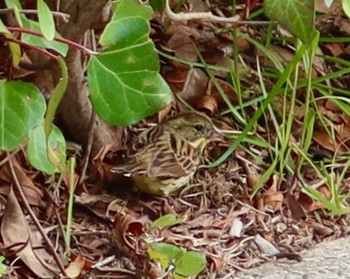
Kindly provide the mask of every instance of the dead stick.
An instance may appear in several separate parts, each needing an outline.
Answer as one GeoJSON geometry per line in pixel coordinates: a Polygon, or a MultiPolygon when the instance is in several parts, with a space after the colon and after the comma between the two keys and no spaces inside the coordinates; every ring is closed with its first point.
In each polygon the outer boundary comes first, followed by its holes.
{"type": "MultiPolygon", "coordinates": [[[[11,173],[12,176],[14,180],[14,184],[27,210],[38,230],[42,236],[52,253],[57,265],[61,272],[64,277],[68,277],[64,267],[50,240],[47,236],[39,221],[35,215],[31,208],[20,184],[19,183],[17,176],[15,172],[11,158],[9,160],[9,165],[11,173]]],[[[10,156],[8,152],[6,156],[10,156]]]]}

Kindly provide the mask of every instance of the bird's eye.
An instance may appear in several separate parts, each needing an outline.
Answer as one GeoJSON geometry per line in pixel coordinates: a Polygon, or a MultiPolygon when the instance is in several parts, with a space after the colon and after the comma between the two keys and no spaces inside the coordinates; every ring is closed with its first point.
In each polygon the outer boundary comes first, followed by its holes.
{"type": "Polygon", "coordinates": [[[202,134],[204,134],[206,129],[205,128],[202,124],[197,124],[193,127],[197,130],[196,131],[202,134]]]}

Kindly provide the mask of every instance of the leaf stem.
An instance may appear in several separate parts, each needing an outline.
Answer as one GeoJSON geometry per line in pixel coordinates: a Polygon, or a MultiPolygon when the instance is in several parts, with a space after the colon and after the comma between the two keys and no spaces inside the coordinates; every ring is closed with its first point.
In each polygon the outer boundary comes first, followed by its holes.
{"type": "MultiPolygon", "coordinates": [[[[98,53],[85,47],[80,44],[70,40],[63,38],[55,37],[54,40],[59,42],[64,43],[81,51],[89,55],[95,55],[98,53]]],[[[24,33],[39,37],[44,37],[41,33],[25,29],[17,27],[8,27],[8,30],[15,32],[24,33]]]]}

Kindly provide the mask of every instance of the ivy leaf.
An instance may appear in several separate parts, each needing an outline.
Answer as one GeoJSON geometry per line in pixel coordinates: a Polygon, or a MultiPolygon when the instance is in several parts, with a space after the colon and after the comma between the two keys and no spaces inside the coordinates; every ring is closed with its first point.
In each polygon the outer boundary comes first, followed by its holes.
{"type": "Polygon", "coordinates": [[[152,222],[150,229],[161,228],[178,224],[186,221],[187,219],[187,215],[175,216],[177,215],[172,214],[168,214],[163,216],[152,222]]]}
{"type": "Polygon", "coordinates": [[[57,172],[60,172],[64,169],[66,160],[66,144],[65,139],[61,131],[54,125],[48,140],[46,143],[46,139],[43,125],[41,125],[32,130],[30,133],[26,152],[27,150],[28,159],[31,165],[38,170],[42,171],[48,174],[53,174],[57,172]]]}
{"type": "Polygon", "coordinates": [[[350,1],[348,0],[344,0],[340,2],[342,2],[342,8],[344,12],[347,16],[349,19],[350,17],[350,1]]]}
{"type": "Polygon", "coordinates": [[[273,20],[277,21],[280,24],[292,32],[296,36],[304,43],[308,43],[310,41],[311,35],[314,29],[314,0],[286,0],[282,1],[278,0],[264,0],[264,9],[266,16],[273,20]]]}
{"type": "Polygon", "coordinates": [[[178,247],[174,245],[166,243],[155,243],[147,249],[150,259],[151,259],[160,263],[165,270],[170,264],[170,261],[174,259],[180,258],[183,254],[184,252],[178,247]]]}
{"type": "MultiPolygon", "coordinates": [[[[16,67],[18,67],[20,61],[21,55],[21,49],[19,45],[19,44],[12,42],[8,42],[9,48],[11,53],[13,65],[16,67]]],[[[12,39],[13,37],[12,32],[11,34],[0,18],[0,33],[2,33],[4,34],[6,38],[8,38],[12,39]]]]}
{"type": "Polygon", "coordinates": [[[54,39],[55,33],[55,25],[53,17],[51,11],[47,5],[43,0],[37,0],[38,16],[39,23],[41,32],[47,40],[51,41],[54,39]]]}
{"type": "Polygon", "coordinates": [[[107,122],[117,125],[129,125],[135,123],[148,116],[160,110],[173,100],[173,96],[169,87],[159,73],[159,59],[153,43],[149,38],[150,26],[148,21],[150,17],[150,9],[149,7],[131,0],[122,0],[117,6],[112,20],[106,27],[101,36],[100,43],[105,48],[102,52],[91,59],[88,66],[88,83],[90,90],[92,103],[98,115],[107,122]]]}
{"type": "Polygon", "coordinates": [[[4,256],[0,256],[0,276],[5,275],[7,268],[7,266],[2,262],[6,259],[5,258],[4,256]]]}
{"type": "Polygon", "coordinates": [[[24,140],[32,129],[44,121],[43,120],[46,107],[45,99],[37,87],[31,84],[17,81],[0,81],[0,150],[10,151],[18,147],[24,140]]]}
{"type": "MultiPolygon", "coordinates": [[[[68,49],[68,45],[65,44],[60,42],[54,41],[50,41],[45,38],[38,37],[30,34],[27,34],[23,33],[22,36],[22,41],[32,45],[38,46],[44,48],[51,49],[56,51],[63,56],[67,55],[68,49]]],[[[41,33],[41,31],[39,23],[32,20],[28,19],[23,15],[21,15],[21,18],[23,23],[23,27],[26,29],[41,33]]],[[[57,32],[55,36],[59,37],[60,36],[57,32]]]]}
{"type": "Polygon", "coordinates": [[[120,19],[128,17],[140,17],[148,21],[152,18],[152,8],[148,5],[144,4],[140,4],[134,3],[137,1],[131,0],[124,0],[117,3],[114,7],[114,9],[115,13],[112,20],[116,20],[118,16],[119,20],[120,19]]]}
{"type": "Polygon", "coordinates": [[[205,256],[197,252],[189,251],[190,252],[185,252],[181,257],[177,259],[175,263],[175,268],[176,266],[175,272],[183,276],[195,276],[205,269],[206,265],[206,261],[205,256]]]}
{"type": "Polygon", "coordinates": [[[21,5],[19,0],[5,0],[5,3],[8,8],[12,8],[12,9],[16,7],[19,9],[21,9],[21,5]]]}

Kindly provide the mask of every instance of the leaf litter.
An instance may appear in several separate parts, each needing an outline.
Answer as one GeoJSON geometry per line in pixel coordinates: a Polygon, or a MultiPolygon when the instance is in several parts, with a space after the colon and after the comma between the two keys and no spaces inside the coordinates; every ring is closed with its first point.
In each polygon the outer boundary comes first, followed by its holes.
{"type": "MultiPolygon", "coordinates": [[[[211,169],[201,169],[188,187],[167,198],[149,196],[133,191],[129,181],[123,181],[109,172],[110,166],[117,163],[106,146],[89,167],[88,178],[77,188],[72,229],[73,240],[70,261],[64,263],[69,278],[107,277],[130,278],[166,278],[172,270],[163,270],[158,263],[149,258],[147,250],[152,244],[165,242],[189,251],[201,252],[207,258],[207,267],[197,278],[224,278],[244,269],[253,267],[268,261],[283,258],[291,260],[300,260],[299,252],[321,242],[341,237],[349,234],[349,219],[347,215],[335,216],[328,213],[324,204],[311,198],[301,190],[307,183],[322,196],[330,200],[331,193],[325,181],[314,168],[306,164],[301,166],[299,176],[278,172],[273,173],[256,196],[251,197],[252,192],[271,162],[268,151],[244,143],[244,149],[238,149],[219,167],[211,169]],[[177,223],[151,228],[153,221],[167,214],[188,217],[177,223]]],[[[13,178],[6,163],[0,169],[1,185],[0,189],[1,201],[6,203],[1,222],[1,254],[6,255],[6,264],[12,266],[11,274],[23,278],[51,278],[60,273],[56,262],[23,205],[23,201],[13,189],[13,178]]],[[[215,32],[217,25],[193,21],[185,24],[175,23],[163,34],[158,34],[163,41],[159,48],[189,62],[199,61],[198,49],[203,56],[204,61],[219,66],[238,64],[240,70],[244,69],[241,79],[245,99],[262,93],[257,92],[256,56],[265,56],[243,39],[238,45],[242,54],[241,62],[226,59],[225,51],[232,53],[233,38],[228,34],[215,32]]],[[[27,200],[32,207],[59,255],[64,258],[65,249],[64,238],[68,194],[67,185],[54,186],[51,179],[35,172],[26,165],[21,154],[14,162],[15,172],[27,200]]],[[[204,69],[167,60],[162,71],[177,97],[198,109],[214,117],[228,108],[204,69]]],[[[328,157],[348,155],[349,119],[335,103],[328,101],[317,101],[319,113],[335,127],[333,136],[318,122],[312,137],[313,145],[311,150],[322,160],[328,157]]],[[[165,119],[176,110],[185,110],[184,104],[178,100],[177,105],[169,106],[157,116],[127,130],[126,142],[149,123],[165,119]]],[[[216,69],[214,75],[232,103],[237,103],[237,94],[231,84],[230,73],[216,69]]],[[[277,137],[269,127],[271,119],[265,117],[253,134],[260,138],[275,141],[277,137]]],[[[293,124],[293,142],[298,138],[305,114],[305,108],[300,103],[295,106],[296,117],[293,124]]],[[[322,32],[330,34],[335,27],[345,34],[350,34],[347,21],[339,17],[331,23],[322,25],[322,32]]],[[[322,45],[322,51],[339,58],[347,53],[343,43],[326,43],[322,45]]],[[[293,51],[289,48],[277,44],[269,49],[276,54],[281,64],[290,61],[293,51]]],[[[229,140],[208,147],[208,161],[212,161],[224,152],[230,144],[229,140]]],[[[324,74],[324,69],[337,70],[337,65],[329,65],[323,60],[318,60],[313,73],[314,78],[324,74]]],[[[234,122],[229,115],[219,117],[226,129],[240,131],[245,127],[234,122]]],[[[345,76],[331,82],[342,88],[347,88],[349,77],[345,76]]],[[[289,101],[278,96],[275,101],[276,107],[291,107],[289,101]]],[[[333,10],[319,7],[324,14],[317,24],[324,23],[333,10]]],[[[341,193],[349,193],[349,178],[342,180],[341,193]]],[[[242,26],[242,31],[258,36],[261,30],[242,26]]],[[[333,166],[333,179],[338,179],[342,166],[333,166]]],[[[296,163],[300,155],[298,150],[293,149],[291,157],[296,163]]],[[[261,66],[274,68],[272,63],[266,59],[261,66]]],[[[253,104],[246,112],[250,117],[256,108],[253,104]]],[[[267,86],[274,82],[266,79],[267,86]]],[[[299,94],[302,100],[303,90],[299,94]]]]}

